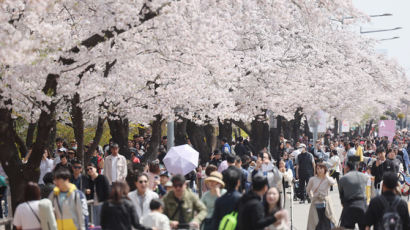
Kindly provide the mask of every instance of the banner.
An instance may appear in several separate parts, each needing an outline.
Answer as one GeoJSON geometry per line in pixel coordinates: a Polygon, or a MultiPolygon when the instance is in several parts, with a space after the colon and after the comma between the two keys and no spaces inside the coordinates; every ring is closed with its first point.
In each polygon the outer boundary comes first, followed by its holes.
{"type": "Polygon", "coordinates": [[[379,128],[378,136],[381,137],[387,136],[389,141],[392,142],[395,134],[396,128],[396,121],[394,120],[380,120],[378,124],[379,128]]]}
{"type": "Polygon", "coordinates": [[[350,132],[350,126],[349,121],[344,120],[343,122],[342,120],[342,126],[341,130],[343,130],[340,132],[350,132]]]}

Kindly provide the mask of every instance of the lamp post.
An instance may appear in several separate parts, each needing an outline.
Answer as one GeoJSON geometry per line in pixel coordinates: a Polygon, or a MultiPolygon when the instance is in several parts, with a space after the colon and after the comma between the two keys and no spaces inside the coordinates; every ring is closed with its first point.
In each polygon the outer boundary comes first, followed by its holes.
{"type": "Polygon", "coordinates": [[[390,29],[386,29],[374,30],[366,31],[362,31],[362,27],[360,27],[360,33],[362,34],[369,33],[384,32],[398,30],[402,29],[402,27],[397,27],[390,29]]]}

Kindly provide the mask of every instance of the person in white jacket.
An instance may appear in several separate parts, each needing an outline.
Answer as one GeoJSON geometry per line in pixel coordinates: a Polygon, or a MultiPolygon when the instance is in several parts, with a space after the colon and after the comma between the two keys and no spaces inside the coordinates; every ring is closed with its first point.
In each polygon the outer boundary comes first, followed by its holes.
{"type": "Polygon", "coordinates": [[[129,193],[128,192],[128,196],[134,205],[137,213],[140,218],[150,213],[150,204],[151,200],[159,198],[158,194],[150,190],[148,184],[148,175],[145,173],[140,173],[136,175],[135,180],[135,184],[137,189],[129,193]]]}
{"type": "Polygon", "coordinates": [[[286,166],[284,160],[280,160],[279,163],[279,171],[283,179],[278,182],[277,187],[279,191],[281,196],[285,198],[286,199],[280,199],[282,200],[282,204],[280,205],[286,209],[290,208],[290,202],[292,202],[293,192],[293,183],[292,185],[293,179],[293,174],[291,169],[286,169],[286,166]],[[283,192],[286,192],[285,196],[283,192]],[[290,194],[287,193],[290,192],[290,194]],[[285,191],[284,190],[285,187],[285,191]]]}
{"type": "Polygon", "coordinates": [[[103,173],[107,178],[110,184],[111,184],[118,181],[125,182],[127,174],[127,163],[125,157],[119,154],[119,148],[118,144],[113,144],[111,147],[111,155],[107,156],[104,160],[104,168],[103,173]]]}

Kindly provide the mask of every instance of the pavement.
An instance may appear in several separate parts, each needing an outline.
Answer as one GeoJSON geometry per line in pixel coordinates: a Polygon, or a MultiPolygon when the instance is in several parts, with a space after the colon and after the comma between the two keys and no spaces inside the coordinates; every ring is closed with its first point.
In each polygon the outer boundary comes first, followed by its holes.
{"type": "MultiPolygon", "coordinates": [[[[304,203],[306,204],[299,204],[299,201],[293,201],[293,226],[292,230],[305,230],[307,227],[308,218],[310,206],[310,203],[306,202],[304,203]]],[[[332,204],[334,214],[337,221],[339,220],[342,211],[342,207],[341,205],[338,191],[337,186],[334,186],[334,190],[330,192],[329,193],[332,204]]],[[[290,210],[288,210],[289,212],[289,216],[290,214],[290,210]]]]}

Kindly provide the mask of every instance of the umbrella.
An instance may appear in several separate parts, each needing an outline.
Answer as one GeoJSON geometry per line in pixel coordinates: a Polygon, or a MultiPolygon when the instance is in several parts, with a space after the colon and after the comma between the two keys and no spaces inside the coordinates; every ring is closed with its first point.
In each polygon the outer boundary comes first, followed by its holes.
{"type": "Polygon", "coordinates": [[[199,153],[189,145],[185,144],[185,145],[176,146],[171,148],[168,152],[163,160],[163,161],[168,172],[175,175],[176,174],[180,174],[185,175],[195,169],[198,165],[199,153]]]}

